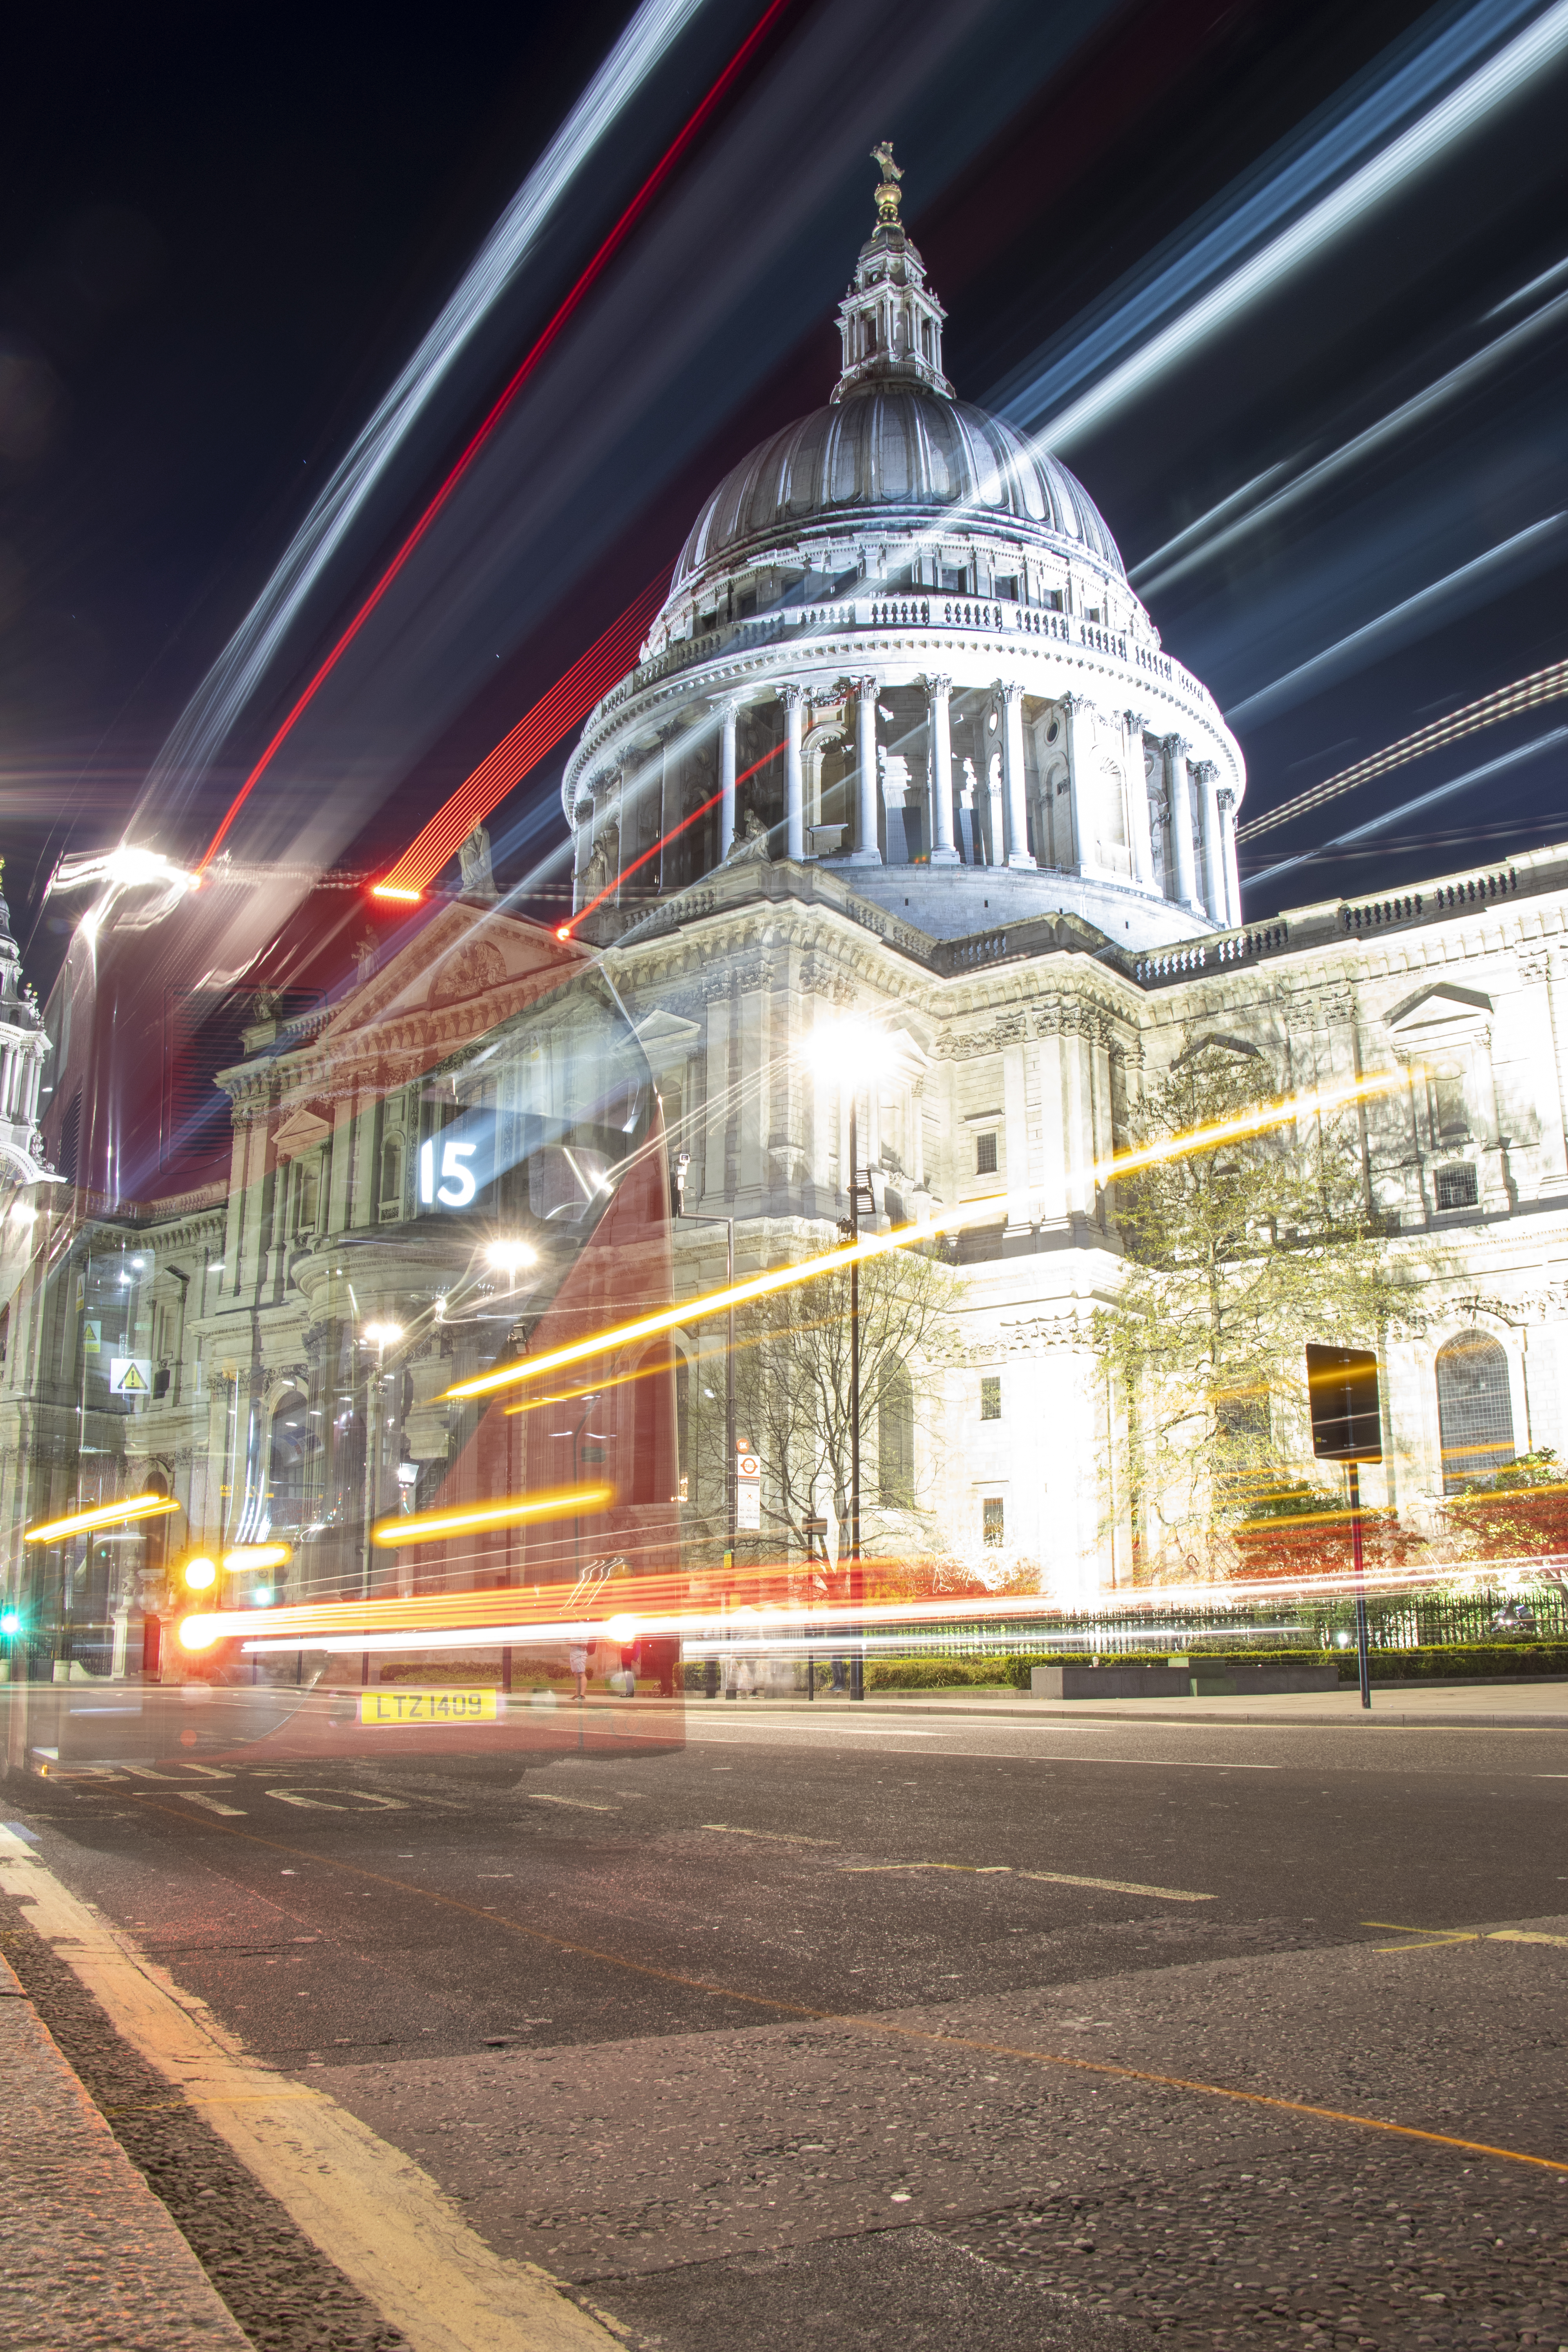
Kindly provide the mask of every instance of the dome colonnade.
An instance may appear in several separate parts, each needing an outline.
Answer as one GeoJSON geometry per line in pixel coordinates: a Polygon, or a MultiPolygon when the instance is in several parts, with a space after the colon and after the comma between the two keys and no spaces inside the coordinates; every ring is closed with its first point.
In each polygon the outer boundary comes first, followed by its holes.
{"type": "Polygon", "coordinates": [[[954,398],[942,370],[942,309],[897,215],[898,188],[884,178],[878,223],[838,315],[844,368],[828,404],[769,438],[729,474],[699,514],[637,667],[592,714],[563,778],[563,803],[574,835],[576,908],[600,899],[616,909],[606,929],[747,851],[839,866],[851,887],[942,936],[1055,908],[1077,911],[1122,944],[1151,947],[1241,921],[1234,825],[1246,779],[1240,751],[1206,689],[1163,648],[1101,517],[1070,472],[998,420],[954,398]]]}

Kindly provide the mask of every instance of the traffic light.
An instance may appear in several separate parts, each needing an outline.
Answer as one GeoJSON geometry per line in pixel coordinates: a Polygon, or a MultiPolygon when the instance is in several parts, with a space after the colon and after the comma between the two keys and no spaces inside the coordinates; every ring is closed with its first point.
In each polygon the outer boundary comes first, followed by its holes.
{"type": "Polygon", "coordinates": [[[14,1608],[7,1608],[0,1612],[0,1634],[9,1638],[21,1632],[22,1619],[19,1612],[14,1608]]]}

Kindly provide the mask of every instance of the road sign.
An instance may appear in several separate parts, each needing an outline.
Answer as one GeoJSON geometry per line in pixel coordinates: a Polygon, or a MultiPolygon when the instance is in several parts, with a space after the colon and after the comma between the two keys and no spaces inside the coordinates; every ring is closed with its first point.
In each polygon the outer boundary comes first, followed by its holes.
{"type": "Polygon", "coordinates": [[[736,1531],[761,1532],[761,1457],[747,1446],[738,1444],[736,1452],[736,1531]]]}
{"type": "Polygon", "coordinates": [[[1308,1343],[1306,1354],[1314,1452],[1316,1458],[1346,1462],[1382,1461],[1382,1440],[1377,1360],[1373,1351],[1308,1343]]]}
{"type": "Polygon", "coordinates": [[[83,1343],[84,1352],[100,1353],[101,1349],[101,1320],[97,1318],[83,1318],[83,1343]]]}
{"type": "Polygon", "coordinates": [[[113,1394],[144,1398],[151,1396],[153,1385],[151,1359],[110,1357],[110,1391],[113,1394]]]}

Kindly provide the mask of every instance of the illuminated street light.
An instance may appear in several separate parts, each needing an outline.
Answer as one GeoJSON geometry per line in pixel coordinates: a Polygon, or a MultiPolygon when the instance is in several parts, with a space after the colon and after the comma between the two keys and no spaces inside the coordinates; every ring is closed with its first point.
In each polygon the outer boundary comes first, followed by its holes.
{"type": "Polygon", "coordinates": [[[211,1559],[199,1556],[187,1560],[183,1571],[183,1580],[187,1589],[194,1591],[209,1590],[216,1584],[218,1572],[216,1566],[211,1559]]]}
{"type": "Polygon", "coordinates": [[[502,1239],[491,1244],[485,1254],[489,1265],[509,1276],[514,1284],[520,1271],[537,1264],[537,1252],[531,1244],[517,1239],[502,1239]]]}
{"type": "Polygon", "coordinates": [[[391,1321],[367,1323],[363,1328],[363,1337],[366,1342],[374,1346],[382,1352],[404,1338],[404,1328],[391,1321]]]}

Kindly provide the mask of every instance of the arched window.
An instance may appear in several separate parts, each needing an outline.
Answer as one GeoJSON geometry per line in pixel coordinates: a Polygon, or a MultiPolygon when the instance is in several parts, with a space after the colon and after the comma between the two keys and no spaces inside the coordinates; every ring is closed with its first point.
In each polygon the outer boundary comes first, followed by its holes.
{"type": "Polygon", "coordinates": [[[914,1502],[914,1409],[912,1386],[907,1370],[896,1361],[885,1369],[878,1391],[879,1465],[879,1500],[886,1507],[910,1507],[914,1502]]]}
{"type": "Polygon", "coordinates": [[[288,1391],[274,1404],[271,1419],[268,1488],[268,1512],[271,1531],[289,1531],[304,1527],[312,1517],[311,1499],[313,1458],[316,1449],[313,1433],[317,1425],[309,1410],[307,1397],[297,1391],[288,1391]]]}
{"type": "Polygon", "coordinates": [[[1508,1359],[1500,1343],[1479,1331],[1453,1339],[1438,1352],[1436,1367],[1444,1494],[1454,1494],[1507,1466],[1515,1457],[1508,1359]]]}

